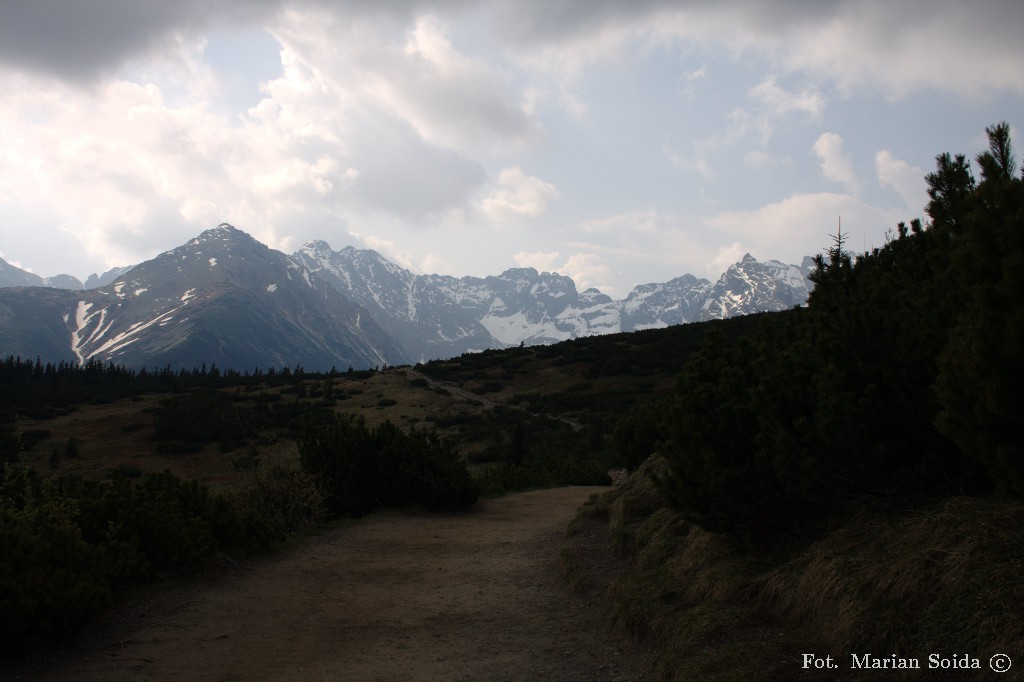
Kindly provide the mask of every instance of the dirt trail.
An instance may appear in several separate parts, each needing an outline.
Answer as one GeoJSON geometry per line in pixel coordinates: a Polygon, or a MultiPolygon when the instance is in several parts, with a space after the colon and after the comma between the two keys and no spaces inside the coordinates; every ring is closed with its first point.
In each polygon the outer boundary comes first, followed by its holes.
{"type": "MultiPolygon", "coordinates": [[[[164,589],[115,610],[50,662],[34,663],[0,677],[39,680],[219,680],[431,681],[650,680],[650,653],[608,631],[601,593],[613,568],[596,560],[585,582],[591,588],[573,592],[566,581],[559,552],[568,543],[587,542],[586,538],[566,539],[566,525],[595,488],[576,487],[530,492],[482,502],[475,512],[459,515],[381,516],[341,528],[262,562],[225,571],[200,583],[164,589]]],[[[591,547],[577,556],[602,556],[591,547]]]]}

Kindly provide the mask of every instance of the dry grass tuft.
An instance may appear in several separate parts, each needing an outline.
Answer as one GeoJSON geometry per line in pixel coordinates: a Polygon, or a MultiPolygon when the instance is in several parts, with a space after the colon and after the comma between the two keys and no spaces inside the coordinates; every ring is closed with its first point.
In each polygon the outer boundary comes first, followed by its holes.
{"type": "MultiPolygon", "coordinates": [[[[774,679],[801,679],[800,653],[810,651],[829,653],[837,660],[848,660],[850,653],[898,654],[926,659],[931,652],[968,653],[985,661],[997,651],[1019,656],[1024,647],[1024,503],[1000,498],[953,498],[919,511],[862,513],[829,534],[781,558],[781,551],[737,546],[728,537],[712,534],[690,524],[661,504],[648,474],[661,464],[651,460],[619,488],[603,498],[616,548],[632,557],[633,569],[609,588],[612,623],[635,636],[653,639],[660,651],[665,679],[764,679],[768,669],[774,679]]],[[[878,671],[850,672],[850,679],[896,679],[878,671]]]]}
{"type": "Polygon", "coordinates": [[[790,563],[764,576],[760,597],[766,603],[815,626],[829,645],[836,649],[915,652],[938,650],[955,651],[1020,651],[1024,646],[1024,619],[1020,606],[1024,592],[1024,505],[1016,501],[959,497],[945,501],[927,510],[908,512],[896,517],[863,516],[816,543],[790,563]]]}

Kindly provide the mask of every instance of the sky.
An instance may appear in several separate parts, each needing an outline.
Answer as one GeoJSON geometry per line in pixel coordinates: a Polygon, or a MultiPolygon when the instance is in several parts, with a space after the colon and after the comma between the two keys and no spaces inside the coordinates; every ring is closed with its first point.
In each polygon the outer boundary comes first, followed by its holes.
{"type": "Polygon", "coordinates": [[[1019,147],[1024,126],[1024,4],[1016,0],[675,0],[521,0],[218,0],[0,0],[0,258],[44,277],[64,272],[79,277],[152,258],[225,221],[272,247],[291,254],[308,240],[372,249],[415,273],[485,276],[520,266],[572,276],[581,291],[592,286],[621,299],[636,285],[690,274],[713,279],[745,254],[792,263],[827,249],[840,221],[854,253],[881,246],[897,222],[925,216],[926,176],[942,151],[973,156],[987,147],[985,127],[1006,120],[1019,147]]]}

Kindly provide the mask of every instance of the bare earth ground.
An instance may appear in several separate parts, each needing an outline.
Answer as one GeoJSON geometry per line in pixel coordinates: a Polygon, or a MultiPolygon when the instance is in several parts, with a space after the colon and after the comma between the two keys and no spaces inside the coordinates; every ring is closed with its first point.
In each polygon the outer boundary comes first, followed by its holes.
{"type": "Polygon", "coordinates": [[[474,512],[456,515],[383,515],[337,529],[269,558],[215,571],[214,575],[148,591],[113,609],[68,646],[0,673],[2,679],[47,681],[188,680],[474,681],[601,680],[638,681],[652,679],[652,652],[608,630],[603,590],[622,567],[606,552],[607,540],[594,523],[569,539],[565,527],[588,496],[605,488],[574,487],[529,492],[481,502],[474,512]],[[575,592],[567,582],[560,551],[571,545],[576,567],[583,567],[575,592]]]}

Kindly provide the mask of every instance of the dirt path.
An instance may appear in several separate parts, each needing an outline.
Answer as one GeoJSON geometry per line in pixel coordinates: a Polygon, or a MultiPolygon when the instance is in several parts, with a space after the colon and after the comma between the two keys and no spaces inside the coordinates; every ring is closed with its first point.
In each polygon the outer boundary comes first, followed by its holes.
{"type": "Polygon", "coordinates": [[[558,555],[567,542],[565,527],[591,493],[604,489],[576,487],[530,492],[482,502],[476,512],[460,515],[382,516],[341,528],[265,561],[227,571],[200,583],[163,590],[117,609],[49,663],[34,663],[0,677],[17,679],[101,681],[130,680],[247,680],[424,681],[650,680],[650,653],[609,632],[601,592],[612,567],[595,565],[583,592],[570,589],[558,555]]]}

